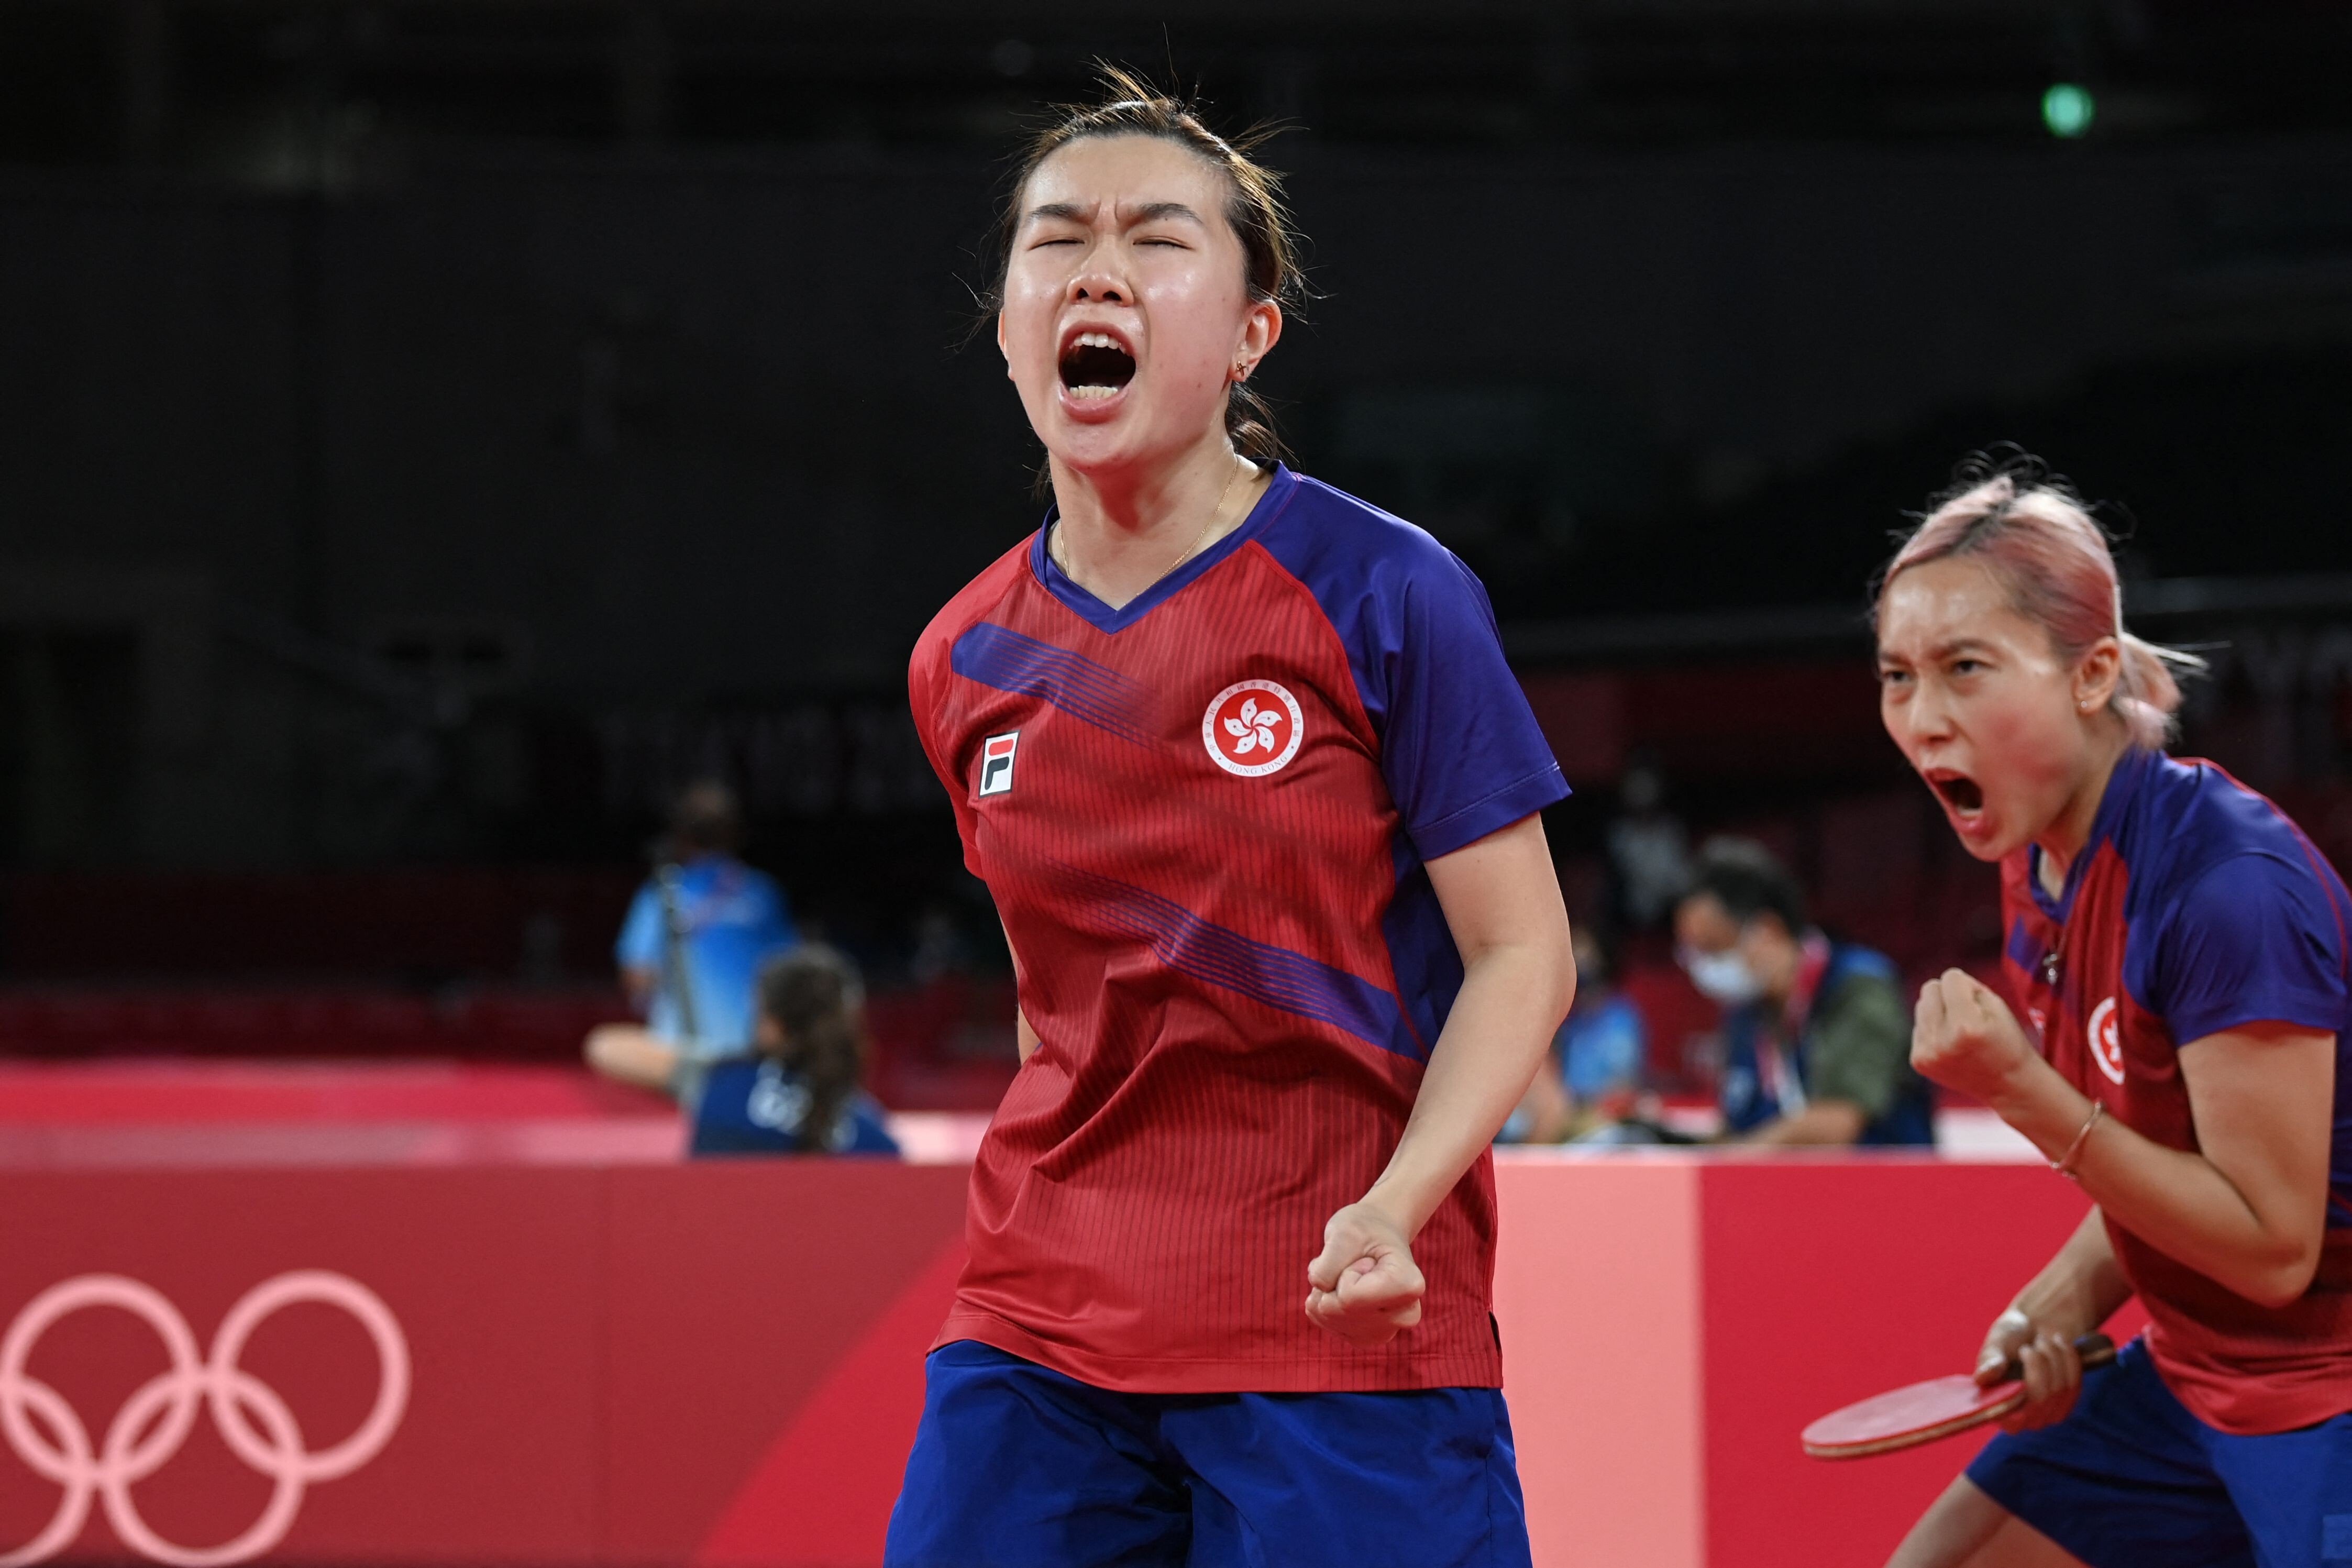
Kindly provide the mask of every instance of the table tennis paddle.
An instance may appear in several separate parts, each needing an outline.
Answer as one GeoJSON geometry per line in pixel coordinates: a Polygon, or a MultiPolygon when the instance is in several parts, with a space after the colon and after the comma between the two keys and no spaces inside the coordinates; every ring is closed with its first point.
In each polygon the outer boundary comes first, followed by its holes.
{"type": "MultiPolygon", "coordinates": [[[[1850,1405],[1819,1418],[1804,1428],[1800,1437],[1806,1454],[1822,1459],[1859,1458],[1906,1449],[2001,1419],[2023,1405],[2026,1397],[2020,1364],[2013,1360],[2004,1370],[2003,1381],[1981,1387],[1971,1375],[1952,1375],[1914,1384],[1850,1405]]],[[[2091,1333],[2073,1342],[2085,1371],[2114,1362],[2117,1348],[2105,1334],[2091,1333]]]]}

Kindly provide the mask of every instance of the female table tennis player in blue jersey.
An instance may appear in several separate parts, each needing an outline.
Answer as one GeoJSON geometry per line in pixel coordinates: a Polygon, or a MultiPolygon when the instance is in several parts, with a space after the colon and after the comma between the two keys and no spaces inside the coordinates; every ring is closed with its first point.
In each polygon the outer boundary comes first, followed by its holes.
{"type": "Polygon", "coordinates": [[[927,1402],[885,1553],[893,1568],[1067,1568],[1112,1563],[1424,1568],[1529,1561],[1489,1300],[1496,1212],[1487,1145],[1539,1066],[1574,988],[1568,926],[1538,815],[1565,786],[1503,657],[1483,590],[1429,535],[1279,465],[1242,388],[1281,334],[1291,246],[1271,176],[1181,105],[1115,76],[1108,102],[1073,112],[1033,144],[1006,208],[996,342],[1048,460],[1055,510],[940,613],[912,657],[909,694],[925,746],[954,804],[969,864],[991,887],[1017,963],[1024,1063],[974,1163],[966,1272],[927,1366],[927,1402]]]}
{"type": "Polygon", "coordinates": [[[1876,609],[1885,722],[1972,855],[2002,865],[2007,1000],[1957,970],[1927,984],[1918,999],[1913,1061],[1930,1079],[1986,1102],[2081,1185],[2095,1205],[2073,1237],[1992,1323],[1977,1368],[1987,1383],[2011,1357],[2021,1360],[2030,1402],[1925,1516],[1893,1558],[1898,1568],[2006,1568],[2080,1562],[2093,1568],[2300,1568],[2352,1562],[2352,1008],[2347,935],[2352,903],[2336,874],[2274,806],[2210,763],[2177,761],[2161,751],[2179,697],[2168,655],[2124,630],[2116,574],[2103,533],[2067,492],[2021,464],[1972,470],[1899,550],[1876,609]],[[2084,1374],[2069,1345],[2137,1293],[2152,1325],[2111,1367],[2084,1374]]]}

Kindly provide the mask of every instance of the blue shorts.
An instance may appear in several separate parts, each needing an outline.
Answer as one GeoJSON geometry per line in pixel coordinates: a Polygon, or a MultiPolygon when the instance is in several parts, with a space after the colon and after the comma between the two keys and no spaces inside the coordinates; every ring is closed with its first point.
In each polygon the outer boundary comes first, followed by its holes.
{"type": "Polygon", "coordinates": [[[1508,1418],[1498,1389],[1458,1388],[1375,1393],[1138,1394],[1108,1392],[978,1342],[956,1342],[929,1356],[925,1408],[888,1532],[885,1568],[1528,1568],[1530,1552],[1508,1418]]]}
{"type": "Polygon", "coordinates": [[[2110,1368],[2087,1373],[2078,1403],[2064,1421],[2037,1431],[1999,1436],[1971,1463],[1967,1475],[1984,1493],[2093,1568],[2317,1568],[2323,1564],[2352,1564],[2352,1413],[2292,1432],[2252,1436],[2225,1434],[2196,1418],[2163,1384],[2143,1343],[2133,1342],[2110,1368]]]}

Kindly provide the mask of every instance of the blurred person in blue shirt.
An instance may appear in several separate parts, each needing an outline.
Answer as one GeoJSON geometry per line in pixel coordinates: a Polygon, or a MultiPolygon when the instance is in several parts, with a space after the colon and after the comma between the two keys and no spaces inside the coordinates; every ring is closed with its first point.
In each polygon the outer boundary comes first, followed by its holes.
{"type": "Polygon", "coordinates": [[[741,837],[740,814],[732,792],[724,784],[703,780],[681,792],[662,851],[663,863],[635,895],[616,943],[616,959],[629,1000],[646,1015],[645,1026],[606,1026],[592,1033],[585,1050],[590,1066],[608,1077],[677,1094],[679,1065],[691,1071],[719,1057],[741,1053],[753,1043],[757,1016],[756,984],[762,963],[798,942],[784,894],[770,878],[736,858],[741,837]]]}
{"type": "Polygon", "coordinates": [[[1571,931],[1579,978],[1572,1009],[1555,1037],[1552,1054],[1499,1136],[1503,1142],[1557,1142],[1580,1134],[1598,1123],[1627,1114],[1640,1088],[1646,1059],[1647,1028],[1641,1011],[1615,987],[1613,957],[1587,922],[1579,922],[1571,931]]]}
{"type": "Polygon", "coordinates": [[[1696,988],[1724,1007],[1724,1064],[1717,1094],[1725,1141],[1781,1145],[1932,1144],[1932,1090],[1909,1065],[1911,1019],[1893,962],[1871,949],[1831,940],[1809,923],[1797,880],[1760,844],[1726,838],[1704,847],[1690,888],[1674,912],[1679,958],[1696,988]]]}
{"type": "Polygon", "coordinates": [[[701,1074],[689,1103],[694,1155],[839,1153],[896,1156],[900,1151],[886,1127],[882,1108],[859,1088],[866,1054],[862,983],[853,964],[836,950],[820,943],[806,943],[768,962],[759,977],[755,1050],[711,1061],[701,1074]]]}

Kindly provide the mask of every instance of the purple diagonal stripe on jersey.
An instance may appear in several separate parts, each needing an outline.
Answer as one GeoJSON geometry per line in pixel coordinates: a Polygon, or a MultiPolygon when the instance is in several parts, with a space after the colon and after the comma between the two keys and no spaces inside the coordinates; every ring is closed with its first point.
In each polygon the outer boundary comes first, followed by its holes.
{"type": "Polygon", "coordinates": [[[1328,1024],[1384,1050],[1418,1060],[1425,1056],[1394,994],[1358,976],[1289,950],[1256,942],[1208,921],[1161,895],[1057,861],[1053,863],[1061,881],[1088,900],[1087,911],[1104,931],[1147,944],[1161,963],[1206,984],[1234,991],[1271,1007],[1328,1024]]]}
{"type": "Polygon", "coordinates": [[[966,630],[952,646],[950,662],[954,673],[997,689],[1036,697],[1084,721],[1135,744],[1150,747],[1157,743],[1150,689],[1118,673],[1071,651],[983,621],[966,630]]]}
{"type": "Polygon", "coordinates": [[[2022,919],[2012,920],[2005,948],[2006,955],[2021,968],[2030,972],[2042,961],[2043,955],[2030,933],[2022,919]]]}

